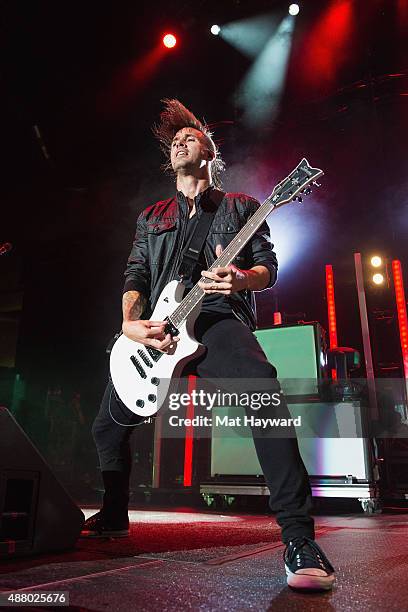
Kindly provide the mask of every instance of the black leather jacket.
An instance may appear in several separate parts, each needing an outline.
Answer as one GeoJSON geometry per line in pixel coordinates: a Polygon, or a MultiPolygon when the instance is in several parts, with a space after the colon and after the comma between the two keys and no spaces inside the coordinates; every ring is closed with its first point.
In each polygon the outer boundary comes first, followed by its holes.
{"type": "MultiPolygon", "coordinates": [[[[141,292],[149,301],[141,318],[149,318],[161,292],[168,282],[179,278],[178,271],[181,261],[181,254],[188,220],[189,206],[184,194],[178,191],[176,197],[161,201],[145,209],[138,217],[136,233],[125,273],[124,291],[135,290],[141,292]]],[[[216,260],[215,247],[220,243],[224,249],[260,206],[258,201],[244,194],[238,193],[227,193],[219,204],[204,246],[204,255],[208,268],[216,260]]],[[[270,271],[269,288],[277,281],[277,262],[270,239],[268,224],[264,223],[233,262],[239,268],[248,269],[256,265],[265,265],[270,271]]],[[[228,296],[234,314],[254,331],[256,325],[255,307],[252,292],[245,290],[228,296]]],[[[211,195],[213,187],[210,187],[195,198],[197,214],[201,213],[202,207],[211,195]]]]}

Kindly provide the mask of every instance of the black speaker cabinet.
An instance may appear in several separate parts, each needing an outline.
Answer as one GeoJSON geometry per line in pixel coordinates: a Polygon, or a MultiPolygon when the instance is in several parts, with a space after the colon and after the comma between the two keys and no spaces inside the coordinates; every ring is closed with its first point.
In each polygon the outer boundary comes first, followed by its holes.
{"type": "Polygon", "coordinates": [[[0,407],[0,557],[12,557],[64,550],[74,546],[79,536],[84,520],[84,515],[52,473],[48,465],[6,408],[0,407]]]}

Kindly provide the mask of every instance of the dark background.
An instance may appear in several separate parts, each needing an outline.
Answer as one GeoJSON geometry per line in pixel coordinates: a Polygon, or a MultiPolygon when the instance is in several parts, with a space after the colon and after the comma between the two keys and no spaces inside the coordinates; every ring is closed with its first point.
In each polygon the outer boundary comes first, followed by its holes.
{"type": "MultiPolygon", "coordinates": [[[[288,234],[287,250],[293,257],[282,267],[276,291],[263,294],[261,304],[262,317],[271,316],[275,299],[288,320],[318,320],[327,329],[324,265],[330,262],[334,267],[340,344],[361,347],[352,252],[361,251],[364,258],[376,251],[407,266],[408,111],[407,46],[408,3],[404,0],[304,1],[296,22],[286,82],[278,116],[256,128],[247,128],[235,94],[252,61],[222,39],[210,35],[208,27],[267,13],[283,19],[289,2],[189,1],[157,2],[1,2],[1,24],[1,140],[2,160],[0,240],[13,243],[13,250],[0,258],[3,335],[3,365],[13,366],[15,347],[11,327],[18,330],[15,370],[25,382],[27,413],[35,416],[51,393],[60,391],[68,405],[75,392],[79,392],[87,423],[95,414],[106,377],[105,347],[114,332],[120,328],[122,277],[138,213],[148,205],[171,194],[175,184],[159,170],[162,159],[150,130],[161,109],[161,97],[176,97],[214,126],[227,167],[223,185],[227,190],[248,192],[262,200],[305,154],[313,165],[324,168],[323,188],[295,210],[288,207],[281,221],[271,219],[271,233],[288,234]],[[165,30],[177,33],[180,44],[161,58],[154,70],[143,69],[145,57],[155,48],[165,30]],[[351,16],[346,25],[336,23],[336,6],[340,20],[344,7],[351,16]],[[49,158],[44,155],[33,127],[37,124],[49,158]]],[[[370,305],[392,310],[392,286],[368,295],[370,305]]],[[[392,345],[396,345],[390,361],[399,359],[395,321],[391,313],[392,345]]]]}

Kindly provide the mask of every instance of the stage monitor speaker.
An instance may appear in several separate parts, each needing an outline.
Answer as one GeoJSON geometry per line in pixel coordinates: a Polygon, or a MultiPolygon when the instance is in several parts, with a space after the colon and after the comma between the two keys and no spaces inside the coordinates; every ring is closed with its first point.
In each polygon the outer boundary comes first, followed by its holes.
{"type": "Polygon", "coordinates": [[[0,557],[7,558],[63,550],[74,547],[80,533],[84,520],[83,514],[53,474],[45,461],[7,409],[0,406],[0,557]]]}
{"type": "Polygon", "coordinates": [[[309,323],[301,325],[281,325],[268,329],[257,330],[255,334],[268,359],[276,368],[283,392],[287,395],[319,395],[319,383],[325,375],[325,362],[324,358],[325,346],[322,327],[317,323],[309,323]]]}

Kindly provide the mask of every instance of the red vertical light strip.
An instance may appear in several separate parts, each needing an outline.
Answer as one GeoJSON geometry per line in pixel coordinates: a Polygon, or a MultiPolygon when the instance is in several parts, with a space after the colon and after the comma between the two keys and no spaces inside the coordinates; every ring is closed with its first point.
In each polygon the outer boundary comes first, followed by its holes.
{"type": "Polygon", "coordinates": [[[334,284],[334,280],[333,269],[331,265],[326,265],[326,286],[327,304],[328,314],[329,336],[330,349],[336,348],[338,346],[337,335],[337,331],[336,312],[335,307],[334,284]]]}
{"type": "MultiPolygon", "coordinates": [[[[185,435],[184,465],[184,474],[183,483],[186,488],[192,485],[192,472],[193,450],[193,425],[186,426],[185,435]]],[[[188,380],[188,393],[191,399],[192,392],[196,389],[196,376],[192,375],[189,375],[188,380]]],[[[187,407],[186,414],[186,419],[194,419],[194,406],[191,400],[187,407]]]]}
{"type": "Polygon", "coordinates": [[[399,326],[400,339],[403,361],[404,375],[407,382],[408,380],[408,326],[406,302],[403,280],[401,262],[398,260],[392,260],[392,268],[395,291],[397,309],[399,326]]]}

